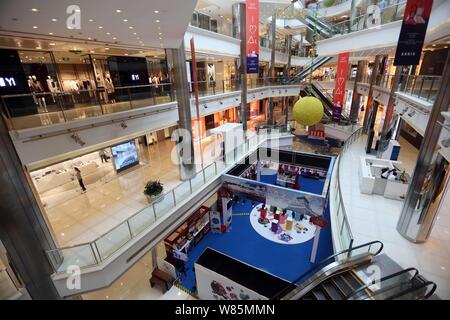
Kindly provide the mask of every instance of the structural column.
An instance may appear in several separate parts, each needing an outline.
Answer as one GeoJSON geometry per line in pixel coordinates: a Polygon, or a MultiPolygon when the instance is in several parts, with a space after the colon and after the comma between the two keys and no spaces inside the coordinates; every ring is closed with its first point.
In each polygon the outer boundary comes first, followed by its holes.
{"type": "MultiPolygon", "coordinates": [[[[49,228],[43,216],[30,186],[31,181],[28,180],[14,147],[3,119],[0,120],[0,238],[9,255],[10,260],[17,271],[28,292],[33,299],[60,299],[50,276],[54,272],[46,253],[49,249],[54,251],[57,247],[49,228]]],[[[61,262],[60,256],[55,253],[54,266],[61,262]]]]}
{"type": "Polygon", "coordinates": [[[372,105],[374,101],[373,96],[373,86],[376,84],[380,62],[383,56],[379,55],[378,54],[375,58],[374,64],[371,75],[370,79],[369,86],[368,98],[364,117],[363,125],[363,129],[367,134],[369,127],[368,123],[369,121],[369,117],[371,113],[372,105]]]}
{"type": "MultiPolygon", "coordinates": [[[[270,71],[270,78],[274,78],[275,76],[275,65],[276,33],[276,14],[273,14],[271,23],[270,28],[270,46],[271,50],[270,71]]],[[[273,98],[269,98],[269,102],[267,118],[267,124],[271,125],[272,124],[274,123],[273,114],[273,98]]]]}
{"type": "Polygon", "coordinates": [[[236,3],[232,5],[233,21],[233,36],[241,40],[240,50],[239,69],[239,78],[241,86],[241,102],[239,110],[239,119],[242,124],[244,132],[247,130],[247,122],[248,118],[247,111],[247,71],[246,48],[246,7],[245,3],[236,3]]]}
{"type": "Polygon", "coordinates": [[[444,118],[440,112],[448,111],[450,96],[450,69],[449,65],[450,59],[450,55],[448,55],[437,97],[430,115],[419,153],[417,162],[410,186],[408,190],[402,210],[397,226],[397,230],[402,236],[411,241],[417,243],[425,242],[428,238],[432,230],[443,194],[449,178],[449,166],[447,161],[437,152],[438,140],[440,136],[444,118]]]}
{"type": "Polygon", "coordinates": [[[392,120],[393,120],[394,105],[396,100],[396,96],[395,93],[397,90],[402,70],[402,69],[399,65],[396,69],[393,81],[392,81],[388,103],[385,107],[386,108],[384,121],[379,142],[377,153],[377,157],[381,158],[383,153],[386,149],[388,147],[389,141],[392,137],[393,132],[392,132],[394,124],[392,120]]]}
{"type": "Polygon", "coordinates": [[[184,41],[182,41],[180,47],[176,49],[171,48],[166,50],[169,72],[174,87],[175,95],[178,107],[178,113],[179,119],[178,123],[179,129],[184,129],[188,136],[180,131],[175,131],[176,139],[176,144],[180,173],[180,177],[183,181],[189,179],[195,172],[195,158],[192,131],[192,123],[190,97],[189,82],[188,84],[184,41]]]}
{"type": "Polygon", "coordinates": [[[358,61],[357,68],[356,76],[354,80],[354,84],[353,91],[351,106],[350,115],[350,120],[353,124],[358,122],[358,117],[360,109],[360,100],[361,96],[357,91],[357,86],[358,82],[361,82],[366,71],[367,63],[366,61],[362,60],[358,61]]]}

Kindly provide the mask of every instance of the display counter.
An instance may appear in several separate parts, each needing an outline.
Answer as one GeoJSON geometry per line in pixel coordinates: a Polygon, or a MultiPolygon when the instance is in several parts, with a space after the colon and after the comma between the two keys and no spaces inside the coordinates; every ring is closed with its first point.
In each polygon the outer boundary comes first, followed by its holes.
{"type": "Polygon", "coordinates": [[[375,158],[361,157],[360,161],[359,170],[360,192],[364,194],[373,194],[382,195],[388,199],[403,200],[407,192],[410,181],[410,177],[401,166],[401,162],[375,158]],[[395,169],[398,173],[398,177],[395,179],[387,179],[382,177],[383,170],[392,170],[395,169]]]}

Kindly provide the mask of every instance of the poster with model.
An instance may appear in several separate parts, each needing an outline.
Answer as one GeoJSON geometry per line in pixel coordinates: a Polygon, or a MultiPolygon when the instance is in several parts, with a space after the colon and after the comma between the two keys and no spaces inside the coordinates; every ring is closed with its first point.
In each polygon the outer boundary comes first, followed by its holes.
{"type": "Polygon", "coordinates": [[[432,7],[433,0],[408,0],[405,9],[395,57],[394,64],[395,66],[404,65],[418,65],[420,58],[425,36],[432,7]]]}
{"type": "Polygon", "coordinates": [[[259,0],[246,0],[246,39],[247,73],[249,74],[256,73],[257,75],[259,68],[259,0]]]}
{"type": "Polygon", "coordinates": [[[114,165],[117,172],[138,164],[139,163],[139,159],[136,145],[134,140],[132,140],[127,142],[111,147],[111,151],[114,161],[114,165]]]}
{"type": "Polygon", "coordinates": [[[208,77],[208,81],[211,83],[215,82],[216,78],[215,71],[215,65],[213,64],[208,64],[207,67],[208,77]]]}
{"type": "Polygon", "coordinates": [[[346,81],[348,72],[349,56],[349,52],[345,52],[338,55],[338,63],[335,82],[335,87],[333,97],[333,114],[332,119],[335,123],[340,121],[343,106],[345,93],[346,89],[346,81]]]}

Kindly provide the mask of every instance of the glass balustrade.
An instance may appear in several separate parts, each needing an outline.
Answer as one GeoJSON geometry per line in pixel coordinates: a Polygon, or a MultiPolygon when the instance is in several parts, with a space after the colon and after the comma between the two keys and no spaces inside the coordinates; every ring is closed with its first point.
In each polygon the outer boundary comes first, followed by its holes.
{"type": "Polygon", "coordinates": [[[277,138],[289,134],[289,126],[282,126],[277,129],[274,125],[269,134],[265,131],[261,130],[259,134],[250,132],[241,145],[230,151],[232,161],[226,163],[220,158],[216,159],[215,161],[198,172],[190,179],[181,183],[171,190],[167,192],[155,202],[149,204],[146,208],[142,209],[92,242],[48,251],[47,254],[55,272],[65,272],[69,266],[74,265],[84,268],[95,265],[109,258],[116,253],[125,245],[137,237],[145,231],[149,231],[168,216],[169,213],[173,213],[175,208],[188,201],[190,196],[198,192],[205,186],[211,182],[227,168],[232,166],[241,158],[247,154],[255,151],[259,145],[268,139],[273,138],[277,138]]]}
{"type": "MultiPolygon", "coordinates": [[[[96,117],[107,114],[153,106],[176,101],[173,86],[170,82],[156,85],[147,85],[115,88],[113,93],[105,95],[105,91],[100,89],[94,90],[82,90],[74,92],[63,92],[32,94],[5,95],[0,97],[3,113],[10,129],[18,130],[45,126],[96,117]]],[[[240,81],[233,79],[218,81],[202,81],[198,82],[198,92],[200,97],[238,91],[241,86],[240,81]]],[[[294,77],[280,77],[276,78],[248,78],[248,89],[276,85],[295,85],[299,81],[294,77]]],[[[190,92],[193,99],[193,83],[189,83],[190,92]]]]}

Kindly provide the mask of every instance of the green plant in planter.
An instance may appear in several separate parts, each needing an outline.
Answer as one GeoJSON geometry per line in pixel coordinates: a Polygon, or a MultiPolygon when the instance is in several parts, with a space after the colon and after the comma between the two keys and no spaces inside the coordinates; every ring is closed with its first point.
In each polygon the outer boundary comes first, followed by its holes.
{"type": "Polygon", "coordinates": [[[144,194],[149,197],[156,196],[160,195],[163,191],[163,184],[159,182],[161,181],[155,180],[157,181],[150,181],[146,183],[144,190],[144,194]]]}

